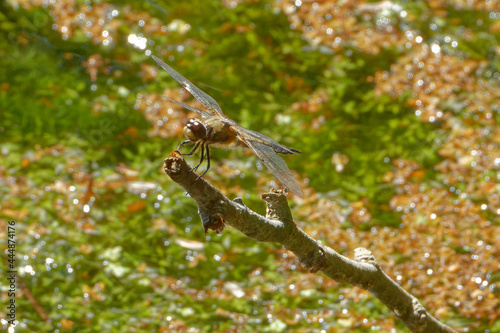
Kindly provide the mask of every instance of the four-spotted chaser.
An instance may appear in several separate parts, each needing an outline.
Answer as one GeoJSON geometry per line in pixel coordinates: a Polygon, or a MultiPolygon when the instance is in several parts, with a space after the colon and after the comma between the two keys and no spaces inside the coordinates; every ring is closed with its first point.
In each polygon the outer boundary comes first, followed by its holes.
{"type": "Polygon", "coordinates": [[[184,103],[163,96],[169,100],[189,110],[201,115],[203,119],[189,119],[183,130],[187,139],[178,146],[178,151],[185,143],[194,143],[193,149],[185,155],[192,155],[201,147],[201,155],[200,162],[192,169],[197,170],[206,156],[207,162],[207,169],[199,176],[202,177],[210,167],[210,161],[209,146],[226,149],[241,148],[249,148],[282,184],[292,192],[302,198],[303,194],[297,181],[287,166],[285,161],[276,154],[298,154],[299,150],[282,145],[262,134],[242,127],[225,115],[216,101],[210,96],[197,87],[183,76],[157,57],[152,56],[156,63],[167,72],[208,110],[201,110],[184,103]]]}

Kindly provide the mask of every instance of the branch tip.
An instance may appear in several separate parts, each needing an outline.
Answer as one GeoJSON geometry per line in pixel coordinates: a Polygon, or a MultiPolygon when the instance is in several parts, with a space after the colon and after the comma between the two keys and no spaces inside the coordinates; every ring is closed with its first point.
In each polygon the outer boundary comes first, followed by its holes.
{"type": "Polygon", "coordinates": [[[164,170],[167,175],[171,176],[179,174],[182,171],[183,167],[182,163],[186,163],[182,155],[179,151],[176,150],[171,153],[170,157],[165,159],[164,162],[164,170]]]}

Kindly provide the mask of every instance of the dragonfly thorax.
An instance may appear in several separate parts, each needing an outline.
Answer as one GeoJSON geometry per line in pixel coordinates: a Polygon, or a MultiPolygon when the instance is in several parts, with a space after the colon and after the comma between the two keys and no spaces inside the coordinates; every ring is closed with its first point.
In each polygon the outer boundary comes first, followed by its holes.
{"type": "Polygon", "coordinates": [[[208,129],[206,125],[197,119],[193,118],[189,119],[185,126],[183,130],[185,136],[190,140],[194,142],[206,139],[208,135],[208,129]]]}

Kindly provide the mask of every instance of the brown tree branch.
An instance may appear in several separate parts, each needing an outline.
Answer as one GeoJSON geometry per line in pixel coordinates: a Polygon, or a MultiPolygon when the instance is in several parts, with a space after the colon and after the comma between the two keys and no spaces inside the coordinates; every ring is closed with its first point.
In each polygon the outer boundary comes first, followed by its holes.
{"type": "Polygon", "coordinates": [[[389,308],[412,332],[456,332],[452,329],[441,323],[429,314],[416,298],[403,289],[383,272],[370,251],[364,248],[356,248],[354,260],[343,256],[327,246],[320,246],[318,242],[304,232],[295,224],[285,196],[278,191],[261,195],[267,206],[266,218],[250,210],[242,203],[241,199],[230,200],[219,191],[203,179],[196,180],[198,175],[192,171],[178,151],[174,151],[169,158],[165,159],[164,168],[167,175],[187,191],[197,204],[199,213],[205,230],[212,229],[219,233],[223,230],[225,222],[251,238],[261,242],[276,242],[281,244],[287,249],[293,252],[304,266],[314,272],[321,271],[329,277],[340,283],[347,283],[357,286],[370,292],[389,308]]]}

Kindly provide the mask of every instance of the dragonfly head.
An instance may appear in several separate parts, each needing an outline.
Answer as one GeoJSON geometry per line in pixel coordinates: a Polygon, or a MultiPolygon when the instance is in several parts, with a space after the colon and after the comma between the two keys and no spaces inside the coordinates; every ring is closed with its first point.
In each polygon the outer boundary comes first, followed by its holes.
{"type": "Polygon", "coordinates": [[[198,119],[192,118],[193,119],[189,119],[184,128],[183,131],[186,137],[190,140],[194,142],[198,142],[197,141],[206,139],[208,135],[208,130],[207,126],[198,119]]]}

